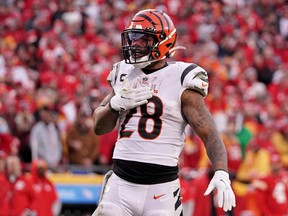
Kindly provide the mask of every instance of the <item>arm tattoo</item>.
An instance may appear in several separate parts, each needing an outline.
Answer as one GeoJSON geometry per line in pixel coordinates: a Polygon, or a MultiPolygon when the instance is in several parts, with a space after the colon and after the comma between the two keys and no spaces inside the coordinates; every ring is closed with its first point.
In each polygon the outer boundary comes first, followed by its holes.
{"type": "Polygon", "coordinates": [[[206,150],[207,154],[213,165],[215,169],[222,169],[227,170],[227,159],[226,150],[219,133],[217,130],[213,117],[207,109],[205,105],[203,97],[198,93],[188,90],[183,93],[182,102],[182,109],[187,120],[190,125],[195,131],[201,139],[205,145],[206,150]]]}

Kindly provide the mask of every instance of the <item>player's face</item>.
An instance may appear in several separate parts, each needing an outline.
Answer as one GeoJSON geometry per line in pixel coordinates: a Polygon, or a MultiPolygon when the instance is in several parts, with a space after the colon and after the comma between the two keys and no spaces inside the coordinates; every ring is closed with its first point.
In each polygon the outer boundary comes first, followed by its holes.
{"type": "Polygon", "coordinates": [[[7,173],[13,175],[18,176],[21,172],[21,167],[20,160],[16,157],[10,157],[12,158],[8,158],[6,164],[7,173]]]}
{"type": "Polygon", "coordinates": [[[137,46],[141,47],[145,46],[149,45],[147,46],[151,46],[153,45],[153,41],[154,41],[152,36],[147,34],[140,33],[136,33],[132,32],[128,34],[128,36],[130,40],[132,46],[137,46]]]}
{"type": "Polygon", "coordinates": [[[127,32],[125,36],[125,44],[135,48],[130,50],[131,51],[130,55],[135,59],[140,58],[149,54],[151,50],[150,47],[152,47],[154,44],[155,38],[153,35],[145,34],[147,33],[133,32],[127,32]]]}

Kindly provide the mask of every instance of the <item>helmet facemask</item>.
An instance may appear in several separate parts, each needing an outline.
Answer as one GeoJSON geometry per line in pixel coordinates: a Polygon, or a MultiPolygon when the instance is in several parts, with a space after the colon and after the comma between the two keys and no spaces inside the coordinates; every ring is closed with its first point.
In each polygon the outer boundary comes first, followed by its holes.
{"type": "Polygon", "coordinates": [[[127,64],[133,64],[135,67],[140,68],[144,68],[151,64],[152,62],[157,61],[152,57],[155,55],[159,52],[157,47],[159,43],[156,34],[152,32],[148,32],[141,30],[126,30],[121,34],[122,42],[122,47],[124,59],[127,64]]]}

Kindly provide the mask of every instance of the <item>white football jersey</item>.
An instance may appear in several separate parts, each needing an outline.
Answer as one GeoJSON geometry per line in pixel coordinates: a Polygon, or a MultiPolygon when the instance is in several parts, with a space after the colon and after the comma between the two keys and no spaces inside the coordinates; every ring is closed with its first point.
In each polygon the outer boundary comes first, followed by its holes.
{"type": "Polygon", "coordinates": [[[206,71],[195,64],[180,62],[168,62],[168,66],[161,69],[150,74],[145,74],[143,71],[122,61],[115,64],[107,79],[110,84],[113,88],[115,92],[119,92],[124,88],[135,88],[148,86],[155,91],[152,98],[148,100],[148,103],[132,109],[127,113],[120,116],[120,124],[118,138],[113,155],[113,159],[119,159],[170,166],[177,166],[179,156],[183,147],[185,139],[185,129],[187,122],[182,114],[181,107],[181,96],[184,90],[189,88],[199,92],[205,97],[208,90],[208,77],[206,71]]]}

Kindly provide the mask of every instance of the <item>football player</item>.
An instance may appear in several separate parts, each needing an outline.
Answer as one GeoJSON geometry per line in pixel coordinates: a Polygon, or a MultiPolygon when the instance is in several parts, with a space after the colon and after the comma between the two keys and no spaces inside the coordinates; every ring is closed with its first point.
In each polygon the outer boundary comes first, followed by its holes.
{"type": "Polygon", "coordinates": [[[113,130],[119,121],[119,129],[118,138],[113,154],[114,166],[113,170],[106,179],[100,202],[93,215],[122,216],[183,215],[181,201],[180,186],[178,176],[178,159],[183,147],[185,139],[185,128],[188,123],[204,142],[209,158],[215,171],[214,175],[205,193],[207,196],[215,187],[218,191],[218,205],[226,211],[231,210],[235,205],[235,197],[231,187],[227,167],[227,159],[226,150],[210,113],[205,106],[204,98],[207,94],[209,83],[207,73],[204,69],[197,65],[192,63],[177,62],[167,61],[179,47],[175,47],[177,32],[171,19],[165,12],[152,9],[147,9],[139,12],[133,17],[121,35],[124,60],[114,64],[110,74],[107,79],[113,90],[94,111],[94,130],[97,135],[105,134],[113,130]]]}

